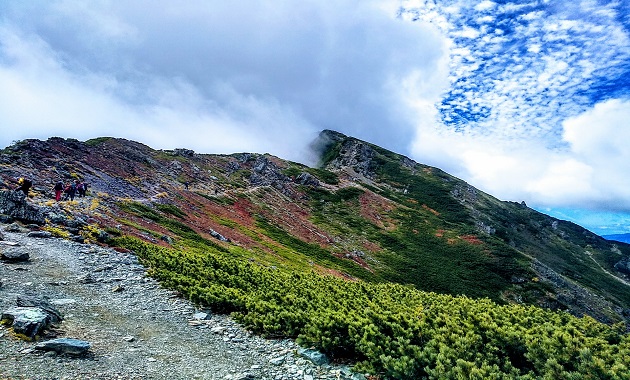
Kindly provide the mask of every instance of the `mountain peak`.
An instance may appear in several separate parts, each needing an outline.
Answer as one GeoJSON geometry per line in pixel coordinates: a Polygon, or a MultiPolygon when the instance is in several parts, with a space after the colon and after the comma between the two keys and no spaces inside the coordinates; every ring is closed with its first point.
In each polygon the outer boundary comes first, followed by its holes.
{"type": "MultiPolygon", "coordinates": [[[[436,168],[420,164],[404,156],[338,132],[325,129],[312,145],[321,157],[319,167],[313,168],[268,155],[245,153],[226,155],[201,154],[187,149],[155,150],[139,142],[105,137],[83,142],[71,139],[26,140],[0,152],[0,176],[6,189],[16,188],[15,178],[27,176],[33,179],[28,205],[40,207],[43,228],[105,241],[108,234],[134,236],[154,244],[218,248],[252,260],[262,265],[317,271],[355,280],[404,283],[426,291],[490,298],[501,303],[523,303],[570,311],[577,315],[590,315],[603,322],[613,322],[627,318],[622,311],[630,308],[625,265],[614,265],[630,256],[630,246],[608,242],[574,224],[560,221],[515,203],[501,201],[436,168]],[[78,179],[90,183],[90,196],[70,202],[54,202],[51,188],[60,179],[67,183],[78,179]]],[[[12,214],[14,205],[0,203],[0,214],[12,214]]]]}

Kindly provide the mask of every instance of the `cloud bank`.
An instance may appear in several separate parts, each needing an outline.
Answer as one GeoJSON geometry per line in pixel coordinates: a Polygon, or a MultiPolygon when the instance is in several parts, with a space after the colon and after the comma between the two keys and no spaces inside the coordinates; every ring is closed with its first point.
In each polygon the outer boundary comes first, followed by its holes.
{"type": "MultiPolygon", "coordinates": [[[[97,1],[54,0],[43,1],[0,2],[0,121],[3,127],[0,143],[3,147],[18,139],[57,136],[85,139],[106,135],[135,139],[156,148],[185,147],[208,153],[265,152],[311,164],[306,147],[320,129],[334,129],[408,155],[418,161],[439,167],[504,200],[524,200],[530,205],[568,215],[566,210],[579,208],[630,215],[629,150],[627,146],[630,97],[630,6],[624,2],[586,0],[471,2],[465,0],[341,1],[253,1],[211,2],[192,0],[181,5],[167,0],[97,1]]],[[[576,221],[587,221],[589,229],[599,225],[576,211],[576,221]]]]}
{"type": "Polygon", "coordinates": [[[428,104],[438,100],[440,83],[446,79],[446,71],[440,78],[434,75],[445,56],[442,37],[433,27],[404,21],[396,17],[396,8],[376,2],[337,2],[333,5],[316,1],[267,3],[246,1],[220,2],[190,1],[183,5],[169,1],[99,2],[54,1],[43,4],[39,2],[7,3],[0,5],[0,87],[8,89],[1,94],[0,119],[11,130],[1,138],[4,146],[14,139],[58,135],[85,138],[103,135],[120,136],[139,140],[156,147],[184,146],[206,152],[256,151],[269,152],[292,159],[303,159],[304,148],[321,128],[335,129],[399,150],[414,136],[413,114],[406,104],[406,92],[421,93],[428,104]]]}

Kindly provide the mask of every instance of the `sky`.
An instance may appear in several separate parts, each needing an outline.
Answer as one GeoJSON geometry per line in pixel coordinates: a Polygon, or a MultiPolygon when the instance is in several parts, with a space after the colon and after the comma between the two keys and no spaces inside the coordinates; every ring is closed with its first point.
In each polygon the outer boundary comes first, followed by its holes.
{"type": "Polygon", "coordinates": [[[438,167],[503,200],[522,201],[542,212],[577,223],[599,234],[630,233],[630,6],[630,2],[595,0],[479,1],[457,0],[341,0],[333,2],[318,0],[149,1],[2,0],[0,4],[0,147],[27,138],[69,137],[84,140],[105,135],[137,140],[157,149],[188,148],[201,153],[260,152],[312,165],[314,158],[307,147],[321,129],[333,129],[408,156],[421,163],[438,167]]]}

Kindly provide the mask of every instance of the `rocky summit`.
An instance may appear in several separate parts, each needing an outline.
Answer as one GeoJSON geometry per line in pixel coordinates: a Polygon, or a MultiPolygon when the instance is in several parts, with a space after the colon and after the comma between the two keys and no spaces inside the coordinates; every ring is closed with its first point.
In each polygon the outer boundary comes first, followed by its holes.
{"type": "MultiPolygon", "coordinates": [[[[216,252],[235,262],[284,273],[313,273],[342,279],[348,283],[401,284],[422,291],[489,300],[499,305],[531,305],[550,310],[565,311],[578,317],[589,316],[608,325],[627,321],[630,316],[629,276],[630,245],[606,240],[577,225],[539,213],[521,202],[500,201],[447,173],[369,143],[327,129],[310,146],[321,160],[315,168],[266,154],[244,153],[225,155],[197,153],[189,149],[156,150],[137,142],[105,137],[82,142],[74,139],[23,140],[0,151],[0,177],[5,190],[0,193],[0,221],[14,227],[11,233],[33,233],[32,238],[56,237],[78,244],[96,244],[134,255],[132,240],[171,252],[216,252]],[[67,187],[72,184],[87,184],[87,194],[65,194],[61,201],[55,201],[54,184],[60,181],[67,187]],[[16,191],[18,178],[29,178],[33,184],[27,195],[16,191]]],[[[161,259],[168,269],[152,268],[149,273],[164,280],[164,287],[174,287],[200,306],[213,306],[216,312],[238,311],[242,307],[203,293],[213,287],[211,274],[196,280],[183,279],[188,269],[172,259],[161,259]]],[[[15,265],[14,256],[4,254],[3,265],[15,265]]],[[[112,263],[101,272],[113,271],[121,263],[112,263]]],[[[258,329],[271,332],[274,325],[259,325],[258,329]]],[[[95,280],[85,277],[80,281],[88,285],[95,280]]],[[[125,293],[124,286],[113,291],[125,293]]]]}

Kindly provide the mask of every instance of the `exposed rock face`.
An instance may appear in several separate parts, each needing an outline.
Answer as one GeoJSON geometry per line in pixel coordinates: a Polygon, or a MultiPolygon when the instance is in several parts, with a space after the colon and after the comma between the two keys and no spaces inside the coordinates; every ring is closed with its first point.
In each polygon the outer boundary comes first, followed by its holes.
{"type": "Polygon", "coordinates": [[[306,172],[302,172],[295,178],[295,182],[306,186],[318,187],[321,185],[320,184],[316,177],[306,172]]]}
{"type": "Polygon", "coordinates": [[[265,156],[259,156],[256,160],[253,166],[253,172],[249,179],[250,183],[255,186],[272,186],[281,189],[283,186],[289,179],[286,175],[282,174],[279,168],[265,156]]]}
{"type": "Polygon", "coordinates": [[[327,166],[334,169],[340,169],[346,167],[353,168],[356,172],[365,176],[366,177],[371,177],[373,169],[372,159],[375,155],[374,149],[366,143],[358,140],[346,140],[341,147],[339,155],[332,161],[327,166]]]}
{"type": "Polygon", "coordinates": [[[22,192],[10,191],[2,191],[0,194],[0,214],[4,214],[21,221],[28,223],[45,224],[45,216],[41,208],[35,206],[28,203],[25,196],[22,192]]]}

